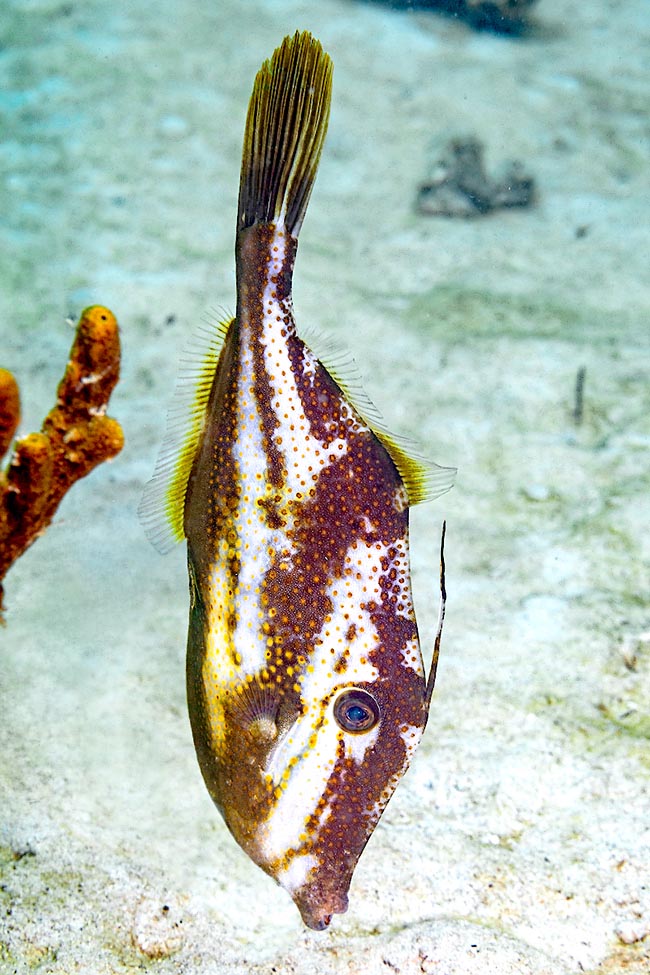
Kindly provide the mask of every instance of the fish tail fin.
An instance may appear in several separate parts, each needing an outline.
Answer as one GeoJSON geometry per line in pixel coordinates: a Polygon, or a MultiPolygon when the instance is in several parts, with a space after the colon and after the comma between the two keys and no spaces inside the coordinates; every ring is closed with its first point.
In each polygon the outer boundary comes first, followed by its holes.
{"type": "Polygon", "coordinates": [[[274,223],[296,238],[302,223],[316,175],[329,120],[332,78],[332,61],[309,32],[296,32],[293,37],[287,37],[268,61],[264,62],[256,77],[248,111],[244,138],[237,228],[238,232],[254,225],[274,223]]]}

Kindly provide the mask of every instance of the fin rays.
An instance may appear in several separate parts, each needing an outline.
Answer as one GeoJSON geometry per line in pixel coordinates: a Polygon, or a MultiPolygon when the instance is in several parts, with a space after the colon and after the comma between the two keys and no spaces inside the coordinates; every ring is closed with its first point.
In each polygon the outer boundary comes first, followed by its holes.
{"type": "Polygon", "coordinates": [[[146,487],[138,511],[139,518],[150,541],[163,554],[184,538],[184,510],[188,481],[198,446],[215,373],[226,336],[235,319],[219,322],[216,327],[201,327],[197,329],[182,358],[173,399],[167,417],[166,432],[153,475],[146,487]]]}
{"type": "Polygon", "coordinates": [[[290,234],[297,237],[311,193],[328,125],[331,94],[332,62],[320,45],[308,32],[297,33],[292,37],[287,37],[269,61],[264,62],[256,77],[248,111],[244,140],[239,199],[238,231],[258,223],[282,223],[290,234]]]}
{"type": "Polygon", "coordinates": [[[314,328],[310,328],[305,334],[308,345],[349,402],[370,428],[389,454],[398,471],[406,489],[409,506],[435,499],[450,490],[454,482],[457,468],[439,465],[419,453],[419,446],[416,441],[391,433],[385,425],[383,415],[363,387],[362,377],[355,360],[351,354],[314,328]]]}

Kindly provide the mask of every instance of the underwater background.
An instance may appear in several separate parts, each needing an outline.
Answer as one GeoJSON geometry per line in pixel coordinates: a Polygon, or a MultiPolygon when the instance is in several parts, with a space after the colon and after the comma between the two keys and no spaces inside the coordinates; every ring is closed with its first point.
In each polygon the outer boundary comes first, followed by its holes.
{"type": "Polygon", "coordinates": [[[647,0],[539,1],[527,10],[529,29],[499,34],[416,5],[347,0],[212,2],[3,0],[0,18],[0,361],[20,382],[23,412],[20,433],[37,430],[52,404],[73,336],[67,321],[93,302],[111,307],[121,326],[124,368],[108,410],[124,427],[125,449],[70,490],[50,528],[10,571],[5,584],[6,623],[0,637],[0,973],[308,973],[646,973],[650,965],[650,275],[648,268],[650,16],[647,0]],[[244,116],[255,72],[284,36],[310,29],[335,61],[332,117],[316,186],[301,235],[294,288],[298,328],[314,327],[351,351],[390,430],[416,439],[430,458],[459,468],[454,490],[411,514],[415,602],[425,657],[432,648],[438,608],[438,550],[441,521],[447,519],[447,617],[431,717],[425,739],[355,871],[348,912],[325,935],[307,932],[291,900],[240,852],[206,794],[196,762],[185,704],[184,661],[188,600],[183,546],[162,558],[146,541],[135,511],[157,455],[180,357],[197,325],[234,311],[234,230],[244,116]],[[483,145],[488,175],[513,158],[535,179],[534,202],[464,217],[424,213],[418,189],[439,177],[440,145],[469,136],[483,145]]]}

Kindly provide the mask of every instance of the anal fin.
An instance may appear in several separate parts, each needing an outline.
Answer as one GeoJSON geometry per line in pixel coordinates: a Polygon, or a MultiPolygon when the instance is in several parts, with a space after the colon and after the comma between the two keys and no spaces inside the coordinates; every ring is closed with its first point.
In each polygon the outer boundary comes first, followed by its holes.
{"type": "Polygon", "coordinates": [[[184,511],[189,478],[200,442],[212,386],[227,335],[234,322],[234,317],[197,332],[181,363],[175,391],[167,418],[166,432],[152,478],[146,486],[137,512],[149,541],[164,554],[184,538],[184,511]]]}

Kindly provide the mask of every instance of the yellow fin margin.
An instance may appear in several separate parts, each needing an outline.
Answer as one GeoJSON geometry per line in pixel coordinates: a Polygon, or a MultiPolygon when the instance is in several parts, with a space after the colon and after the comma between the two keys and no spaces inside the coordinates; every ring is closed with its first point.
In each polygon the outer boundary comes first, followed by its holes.
{"type": "Polygon", "coordinates": [[[408,438],[394,435],[385,427],[381,413],[364,389],[360,372],[352,355],[313,327],[304,332],[309,346],[349,402],[388,452],[403,482],[407,495],[409,506],[435,499],[450,490],[454,483],[457,469],[439,465],[425,457],[418,454],[418,444],[408,438]]]}
{"type": "Polygon", "coordinates": [[[447,492],[453,485],[457,470],[453,467],[445,467],[411,453],[407,448],[411,446],[406,439],[399,438],[369,423],[374,433],[388,452],[399,473],[405,488],[410,506],[432,500],[447,492]]]}
{"type": "Polygon", "coordinates": [[[181,363],[176,387],[167,418],[166,432],[152,478],[146,486],[137,513],[148,538],[160,552],[165,553],[184,538],[184,511],[188,482],[203,430],[206,411],[215,374],[226,337],[234,321],[234,317],[210,327],[198,330],[181,363]]]}

